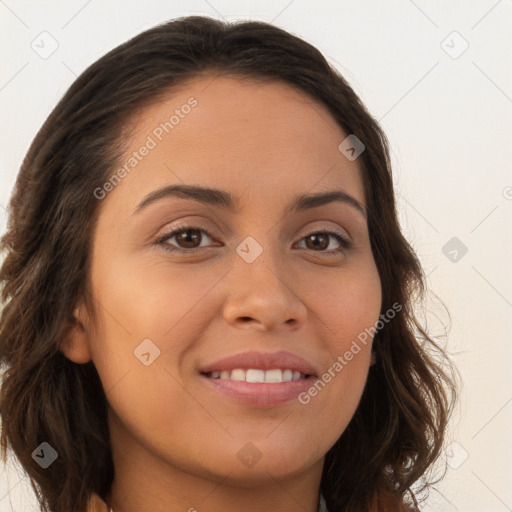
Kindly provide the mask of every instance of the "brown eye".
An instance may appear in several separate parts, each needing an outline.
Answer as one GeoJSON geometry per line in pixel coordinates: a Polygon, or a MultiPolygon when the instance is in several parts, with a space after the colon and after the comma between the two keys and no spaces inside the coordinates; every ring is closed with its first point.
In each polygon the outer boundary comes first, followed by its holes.
{"type": "Polygon", "coordinates": [[[329,236],[325,234],[321,233],[319,234],[313,234],[309,235],[305,238],[306,242],[306,246],[310,249],[318,249],[323,250],[327,248],[329,244],[329,236]]]}
{"type": "Polygon", "coordinates": [[[200,244],[201,238],[201,230],[195,229],[187,229],[179,232],[175,236],[177,242],[181,247],[186,248],[196,248],[198,243],[200,244]]]}
{"type": "Polygon", "coordinates": [[[325,252],[326,254],[341,253],[346,251],[352,247],[351,242],[338,233],[333,231],[321,231],[319,232],[312,233],[306,236],[299,242],[305,242],[305,248],[318,252],[325,252]],[[333,238],[337,243],[338,247],[336,247],[336,243],[332,247],[332,242],[333,238]]]}
{"type": "Polygon", "coordinates": [[[207,231],[193,226],[178,226],[175,229],[159,238],[156,243],[163,246],[165,250],[183,252],[193,252],[207,247],[207,245],[202,245],[205,240],[211,242],[212,238],[207,231]]]}

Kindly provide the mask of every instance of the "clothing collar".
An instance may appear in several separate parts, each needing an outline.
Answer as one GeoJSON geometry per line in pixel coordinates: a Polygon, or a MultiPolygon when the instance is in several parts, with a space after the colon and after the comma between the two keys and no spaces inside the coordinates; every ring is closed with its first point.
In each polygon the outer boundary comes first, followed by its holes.
{"type": "Polygon", "coordinates": [[[319,505],[318,512],[328,512],[328,511],[325,500],[322,494],[320,493],[319,505]]]}

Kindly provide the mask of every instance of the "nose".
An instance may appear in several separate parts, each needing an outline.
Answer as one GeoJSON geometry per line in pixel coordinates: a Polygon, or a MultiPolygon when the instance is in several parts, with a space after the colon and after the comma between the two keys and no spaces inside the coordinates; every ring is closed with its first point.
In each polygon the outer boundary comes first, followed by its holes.
{"type": "Polygon", "coordinates": [[[298,280],[285,268],[284,264],[268,254],[263,257],[264,253],[253,262],[249,263],[238,257],[234,264],[235,268],[228,275],[229,286],[223,312],[224,318],[227,323],[237,328],[267,331],[295,330],[301,327],[306,321],[308,310],[301,298],[301,290],[297,287],[298,280]]]}

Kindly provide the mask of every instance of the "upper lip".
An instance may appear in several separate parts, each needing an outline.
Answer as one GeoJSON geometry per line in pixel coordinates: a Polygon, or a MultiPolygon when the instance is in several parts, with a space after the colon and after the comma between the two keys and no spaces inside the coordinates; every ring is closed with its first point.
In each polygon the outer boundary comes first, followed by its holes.
{"type": "Polygon", "coordinates": [[[311,364],[301,357],[287,351],[269,352],[248,351],[243,353],[233,355],[226,357],[200,368],[200,373],[207,373],[215,371],[230,371],[236,369],[260,369],[264,370],[277,369],[289,369],[294,371],[298,371],[303,374],[316,376],[315,370],[311,364]]]}

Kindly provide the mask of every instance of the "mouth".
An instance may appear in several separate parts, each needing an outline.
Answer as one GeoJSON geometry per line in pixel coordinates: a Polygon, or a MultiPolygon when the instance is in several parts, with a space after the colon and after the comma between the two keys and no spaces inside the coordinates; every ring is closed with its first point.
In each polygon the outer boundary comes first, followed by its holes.
{"type": "Polygon", "coordinates": [[[313,376],[311,375],[302,373],[298,370],[284,369],[278,368],[266,370],[253,368],[244,369],[240,368],[238,368],[231,370],[227,370],[207,372],[202,374],[211,379],[242,381],[252,383],[280,383],[301,380],[313,376]]]}
{"type": "Polygon", "coordinates": [[[200,374],[206,384],[209,388],[240,404],[263,407],[275,407],[289,402],[297,398],[300,393],[308,389],[317,376],[313,366],[304,359],[288,352],[265,353],[257,352],[248,352],[228,357],[200,369],[200,374]]]}

